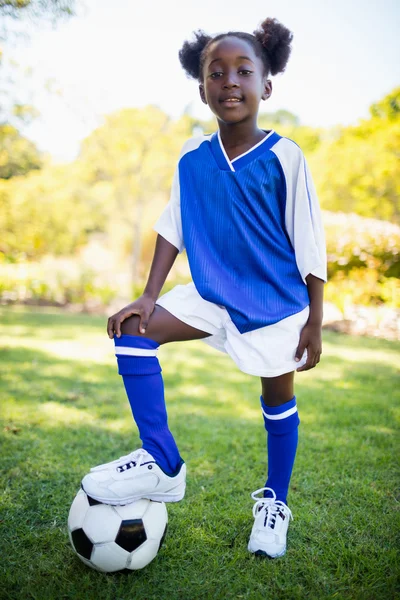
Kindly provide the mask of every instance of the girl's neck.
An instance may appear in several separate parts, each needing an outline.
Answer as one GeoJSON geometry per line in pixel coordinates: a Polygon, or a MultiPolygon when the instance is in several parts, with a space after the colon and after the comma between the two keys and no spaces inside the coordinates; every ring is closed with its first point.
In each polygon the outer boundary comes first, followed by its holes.
{"type": "Polygon", "coordinates": [[[258,127],[256,123],[252,123],[250,127],[248,123],[232,124],[220,123],[219,124],[220,137],[225,150],[230,160],[232,160],[241,154],[245,152],[261,141],[265,137],[266,133],[258,127]]]}

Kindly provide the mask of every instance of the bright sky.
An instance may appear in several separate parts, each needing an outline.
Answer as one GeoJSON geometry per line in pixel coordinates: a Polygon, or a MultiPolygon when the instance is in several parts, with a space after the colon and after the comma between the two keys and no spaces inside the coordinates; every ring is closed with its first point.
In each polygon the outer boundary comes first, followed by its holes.
{"type": "Polygon", "coordinates": [[[262,110],[271,111],[284,108],[298,115],[303,124],[326,127],[338,124],[350,124],[368,116],[368,107],[400,84],[400,1],[393,0],[232,0],[228,2],[219,0],[86,0],[86,12],[51,31],[41,31],[32,37],[28,46],[21,43],[13,55],[21,64],[34,67],[32,79],[27,86],[35,90],[32,99],[43,115],[25,133],[57,160],[72,160],[78,152],[80,141],[101,121],[102,115],[121,108],[155,104],[176,118],[189,106],[192,114],[206,119],[211,115],[198,98],[197,83],[187,78],[179,64],[178,51],[194,30],[204,29],[209,35],[234,29],[252,32],[266,16],[276,17],[294,32],[293,51],[286,72],[273,78],[274,90],[271,99],[262,105],[262,110]],[[44,82],[53,79],[63,95],[49,94],[41,91],[44,82]]]}

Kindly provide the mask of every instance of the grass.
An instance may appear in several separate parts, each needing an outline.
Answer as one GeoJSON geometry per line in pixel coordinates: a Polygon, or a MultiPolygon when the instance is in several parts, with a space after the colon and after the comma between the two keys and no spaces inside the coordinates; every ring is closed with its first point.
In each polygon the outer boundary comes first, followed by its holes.
{"type": "Polygon", "coordinates": [[[294,514],[286,557],[272,561],[251,556],[245,549],[252,524],[250,492],[264,484],[266,466],[265,434],[259,409],[259,380],[239,372],[229,358],[198,342],[165,346],[160,351],[167,393],[170,423],[188,467],[188,489],[184,502],[168,506],[169,526],[166,541],[156,559],[141,572],[107,575],[94,572],[78,560],[69,544],[66,526],[68,511],[84,473],[93,465],[123,454],[140,444],[114,360],[112,343],[106,338],[104,318],[68,314],[49,309],[1,308],[1,462],[2,466],[0,598],[47,600],[80,599],[90,600],[305,599],[337,599],[388,600],[400,598],[399,575],[400,522],[399,505],[399,343],[324,332],[324,357],[317,369],[298,375],[296,389],[301,420],[299,449],[288,502],[294,514]]]}

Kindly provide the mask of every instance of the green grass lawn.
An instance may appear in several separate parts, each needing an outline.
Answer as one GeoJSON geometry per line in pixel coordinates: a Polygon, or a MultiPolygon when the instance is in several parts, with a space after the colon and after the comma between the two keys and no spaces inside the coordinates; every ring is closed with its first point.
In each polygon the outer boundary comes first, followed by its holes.
{"type": "Polygon", "coordinates": [[[187,495],[182,503],[168,505],[169,525],[166,541],[155,560],[143,570],[126,574],[101,574],[86,567],[74,554],[69,543],[66,524],[69,508],[84,474],[93,465],[113,459],[139,446],[139,439],[115,364],[112,343],[105,334],[105,318],[68,314],[48,309],[1,308],[1,465],[2,469],[0,598],[106,600],[289,599],[400,599],[399,576],[399,420],[400,414],[399,343],[324,332],[324,353],[319,367],[297,376],[296,390],[300,415],[299,446],[289,499],[294,518],[289,530],[287,556],[273,561],[253,557],[246,549],[252,521],[250,493],[264,484],[266,468],[265,433],[259,407],[259,379],[242,374],[228,358],[200,342],[169,345],[160,350],[171,426],[188,467],[187,495]]]}

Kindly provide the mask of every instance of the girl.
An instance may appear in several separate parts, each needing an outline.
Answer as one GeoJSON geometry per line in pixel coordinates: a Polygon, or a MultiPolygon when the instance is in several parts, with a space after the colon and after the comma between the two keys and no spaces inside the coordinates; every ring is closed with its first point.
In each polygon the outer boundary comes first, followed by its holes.
{"type": "Polygon", "coordinates": [[[284,71],[290,54],[292,33],[275,19],[266,19],[253,35],[241,32],[229,32],[212,38],[198,31],[193,42],[185,42],[179,54],[182,66],[188,75],[198,80],[201,99],[218,119],[217,133],[188,140],[183,147],[175,174],[170,201],[155,226],[158,236],[149,278],[142,296],[108,319],[108,336],[114,340],[118,365],[142,442],[142,448],[115,461],[94,468],[82,480],[84,492],[102,503],[123,504],[142,498],[168,502],[181,501],[185,492],[186,467],[168,426],[160,364],[156,355],[159,346],[168,342],[201,339],[231,356],[241,371],[261,378],[261,409],[268,438],[268,474],[265,487],[252,493],[254,522],[248,546],[250,552],[274,558],[285,554],[287,529],[292,515],[287,505],[287,494],[296,452],[299,421],[293,387],[294,372],[312,369],[320,359],[323,287],[326,276],[325,244],[317,197],[304,156],[296,144],[274,132],[258,129],[257,118],[260,101],[268,99],[273,91],[269,76],[284,71]],[[157,297],[177,256],[186,247],[193,282],[157,297]]]}

